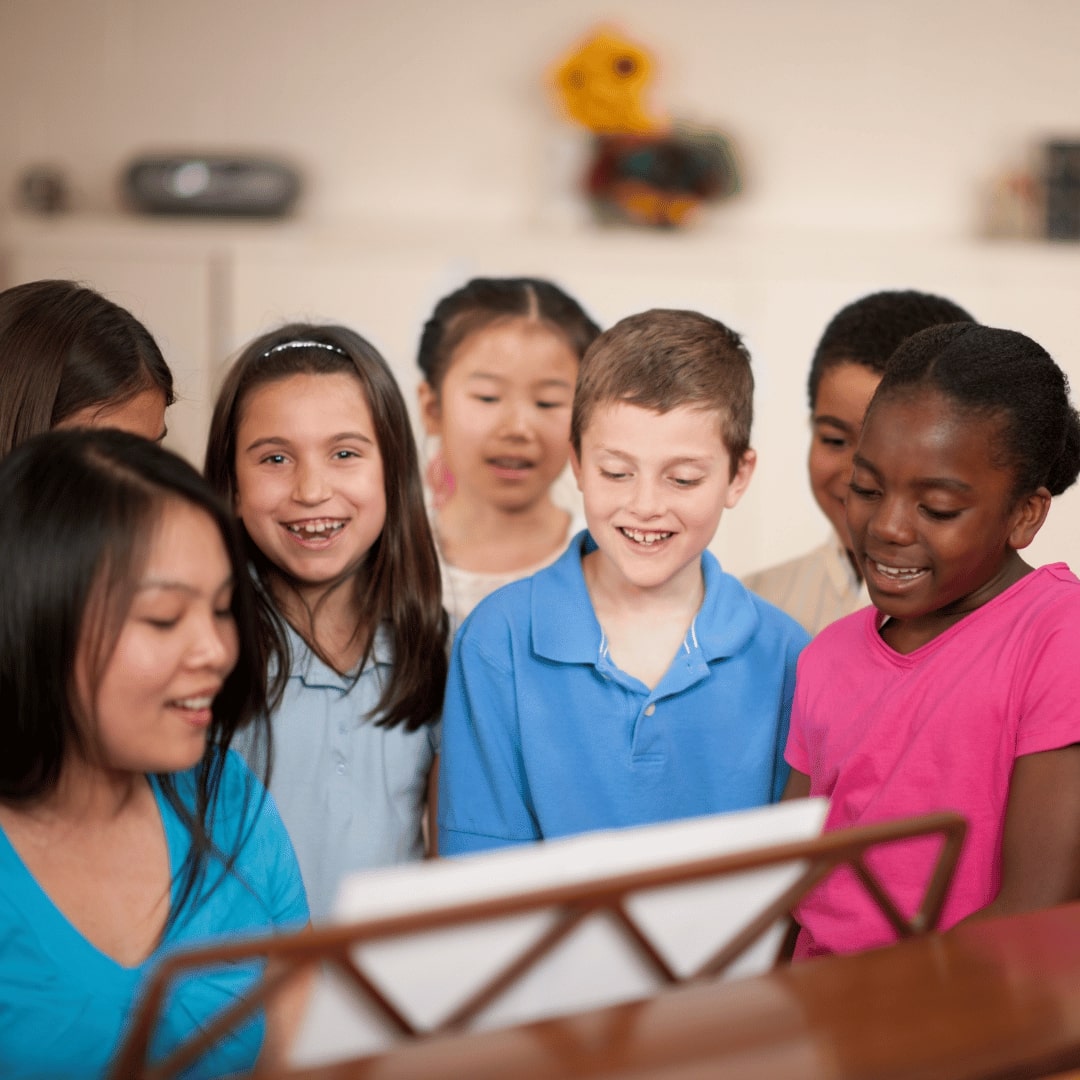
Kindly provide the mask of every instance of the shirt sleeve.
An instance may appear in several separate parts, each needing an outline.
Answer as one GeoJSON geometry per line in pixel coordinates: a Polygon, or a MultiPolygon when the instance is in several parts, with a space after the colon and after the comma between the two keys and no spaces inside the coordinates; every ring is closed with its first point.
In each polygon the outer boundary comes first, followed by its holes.
{"type": "Polygon", "coordinates": [[[774,763],[774,784],[772,796],[774,802],[779,801],[787,784],[792,763],[787,756],[786,747],[790,745],[793,706],[797,682],[796,676],[799,656],[810,639],[802,628],[793,625],[793,633],[786,650],[784,672],[782,713],[776,746],[776,759],[774,763]]]}
{"type": "Polygon", "coordinates": [[[800,660],[796,670],[795,690],[791,700],[791,713],[784,757],[791,768],[809,776],[811,772],[810,757],[806,741],[806,729],[804,712],[805,704],[805,682],[809,665],[808,658],[804,655],[800,660]]]}
{"type": "Polygon", "coordinates": [[[1020,711],[1016,739],[1016,756],[1064,748],[1080,741],[1080,666],[1076,661],[1076,628],[1080,605],[1070,603],[1046,618],[1048,623],[1052,622],[1033,647],[1028,660],[1019,673],[1018,697],[1020,711]]]}
{"type": "Polygon", "coordinates": [[[246,801],[242,818],[244,825],[236,862],[237,872],[257,894],[266,908],[272,924],[278,930],[298,929],[309,921],[309,909],[296,855],[273,798],[234,752],[230,751],[226,779],[230,798],[242,798],[246,801]]]}
{"type": "Polygon", "coordinates": [[[540,833],[530,802],[519,738],[512,651],[508,644],[496,649],[493,642],[484,642],[483,608],[472,616],[455,639],[443,713],[438,805],[440,854],[461,854],[539,840],[540,833]]]}

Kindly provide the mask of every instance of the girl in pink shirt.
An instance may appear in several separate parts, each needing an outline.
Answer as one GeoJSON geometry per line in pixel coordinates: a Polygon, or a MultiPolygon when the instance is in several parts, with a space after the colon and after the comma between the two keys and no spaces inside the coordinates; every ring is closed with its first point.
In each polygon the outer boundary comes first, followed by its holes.
{"type": "MultiPolygon", "coordinates": [[[[846,512],[855,553],[874,605],[828,627],[801,656],[786,757],[793,769],[786,796],[825,795],[831,800],[827,829],[859,825],[939,810],[956,810],[968,819],[968,834],[940,923],[946,929],[975,912],[1001,914],[1040,908],[1080,897],[1080,668],[1076,655],[1080,582],[1063,563],[1033,569],[1019,555],[1041,529],[1053,497],[1072,485],[1080,471],[1080,419],[1069,401],[1067,379],[1045,350],[1020,333],[969,324],[952,324],[919,331],[895,352],[868,409],[856,453],[846,512]]],[[[890,927],[849,872],[837,872],[799,904],[796,958],[868,948],[895,940],[890,927]]],[[[915,913],[940,841],[905,841],[879,849],[869,862],[906,914],[915,913]]]]}

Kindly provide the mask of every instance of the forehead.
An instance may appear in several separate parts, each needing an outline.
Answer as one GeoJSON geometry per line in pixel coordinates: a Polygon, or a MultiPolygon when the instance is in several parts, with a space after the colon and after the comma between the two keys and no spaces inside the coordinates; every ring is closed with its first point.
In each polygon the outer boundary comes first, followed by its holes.
{"type": "Polygon", "coordinates": [[[524,377],[533,380],[548,378],[573,383],[577,376],[578,358],[564,334],[545,320],[511,317],[486,324],[466,336],[452,352],[450,372],[464,376],[486,374],[507,378],[524,377]]]}
{"type": "Polygon", "coordinates": [[[160,389],[155,387],[145,389],[116,404],[105,403],[87,406],[65,418],[57,428],[107,428],[125,431],[153,441],[160,439],[164,431],[166,404],[165,393],[160,389]]]}
{"type": "Polygon", "coordinates": [[[917,476],[956,477],[970,481],[985,480],[995,475],[1010,478],[1012,470],[996,463],[1001,455],[1002,418],[969,410],[935,390],[921,390],[878,399],[866,417],[859,444],[858,457],[879,469],[889,469],[917,476]]]}
{"type": "Polygon", "coordinates": [[[719,410],[681,406],[664,413],[623,401],[615,401],[597,406],[582,434],[583,448],[608,449],[636,456],[645,451],[665,450],[671,457],[727,457],[728,452],[724,435],[724,417],[719,410]]]}
{"type": "Polygon", "coordinates": [[[313,424],[328,434],[340,429],[339,424],[343,423],[373,428],[373,420],[365,391],[358,377],[344,372],[318,374],[308,373],[294,374],[255,385],[244,394],[239,411],[239,427],[283,429],[313,424]]]}
{"type": "Polygon", "coordinates": [[[851,426],[856,426],[861,423],[873,394],[882,378],[880,374],[856,362],[843,362],[826,367],[819,382],[813,410],[815,418],[820,417],[837,419],[851,426]]]}

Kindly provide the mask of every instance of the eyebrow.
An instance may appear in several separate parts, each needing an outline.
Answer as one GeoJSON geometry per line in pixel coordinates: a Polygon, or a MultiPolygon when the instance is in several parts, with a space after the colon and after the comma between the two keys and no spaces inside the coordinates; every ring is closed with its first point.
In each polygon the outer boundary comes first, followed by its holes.
{"type": "MultiPolygon", "coordinates": [[[[198,589],[188,581],[174,581],[170,578],[144,578],[134,587],[137,593],[146,592],[152,589],[163,589],[173,592],[185,593],[190,596],[198,596],[202,590],[198,589]]],[[[228,589],[232,589],[236,579],[230,576],[220,583],[214,591],[214,596],[228,589]]]]}
{"type": "Polygon", "coordinates": [[[854,431],[854,426],[836,417],[825,414],[814,415],[812,419],[813,424],[825,424],[846,431],[854,431]]]}
{"type": "MultiPolygon", "coordinates": [[[[913,481],[913,486],[919,489],[941,489],[963,493],[974,491],[973,486],[957,478],[945,477],[921,477],[913,481]]],[[[880,480],[882,476],[881,471],[865,458],[857,453],[853,459],[853,466],[860,468],[864,468],[880,480]]]]}
{"type": "MultiPolygon", "coordinates": [[[[291,445],[290,440],[280,436],[268,436],[254,441],[244,449],[246,454],[254,450],[266,447],[287,447],[291,445]]],[[[327,443],[332,444],[337,442],[353,440],[363,442],[374,447],[376,442],[369,436],[361,432],[341,432],[330,436],[326,439],[327,443]]]]}
{"type": "MultiPolygon", "coordinates": [[[[663,467],[668,467],[687,464],[704,466],[708,464],[710,459],[706,456],[685,455],[663,460],[663,467]]],[[[609,454],[636,465],[639,461],[630,453],[608,447],[600,446],[596,448],[596,452],[609,454]]]]}

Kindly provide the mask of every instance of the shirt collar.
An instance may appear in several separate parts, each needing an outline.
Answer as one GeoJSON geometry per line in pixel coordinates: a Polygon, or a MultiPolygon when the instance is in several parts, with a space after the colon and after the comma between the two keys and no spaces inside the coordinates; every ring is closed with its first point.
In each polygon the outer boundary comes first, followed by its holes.
{"type": "Polygon", "coordinates": [[[307,687],[328,687],[349,691],[356,680],[375,667],[392,665],[393,650],[389,629],[384,623],[377,626],[371,653],[363,669],[343,674],[338,672],[313,653],[306,642],[291,625],[285,624],[292,664],[290,678],[298,678],[307,687]]]}
{"type": "MultiPolygon", "coordinates": [[[[576,535],[562,556],[551,566],[532,577],[530,599],[533,648],[539,657],[557,662],[597,664],[603,633],[594,612],[582,572],[582,556],[596,549],[597,545],[585,529],[576,535]]],[[[756,632],[760,621],[756,607],[747,590],[734,578],[723,572],[716,557],[707,550],[702,553],[705,595],[701,606],[685,638],[688,644],[700,649],[706,661],[716,660],[739,652],[756,632]]]]}

